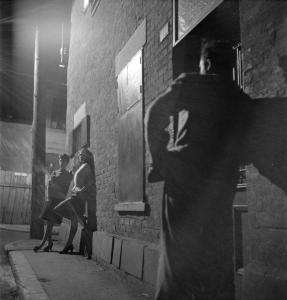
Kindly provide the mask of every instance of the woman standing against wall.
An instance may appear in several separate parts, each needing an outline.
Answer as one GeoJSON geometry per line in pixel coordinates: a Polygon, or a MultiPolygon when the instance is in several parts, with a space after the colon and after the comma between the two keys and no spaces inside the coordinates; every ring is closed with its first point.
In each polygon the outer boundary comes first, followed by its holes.
{"type": "MultiPolygon", "coordinates": [[[[93,154],[85,148],[82,148],[79,153],[80,166],[74,174],[74,184],[69,197],[57,205],[55,208],[56,213],[63,217],[68,218],[71,222],[69,237],[64,248],[60,253],[65,254],[73,251],[73,245],[72,243],[78,228],[78,221],[82,224],[85,230],[91,232],[95,229],[96,220],[95,211],[96,196],[95,175],[95,171],[93,154]],[[87,222],[85,221],[87,217],[87,222]]],[[[91,256],[91,240],[86,241],[89,259],[91,256]]],[[[84,235],[88,237],[92,235],[84,235]]]]}
{"type": "Polygon", "coordinates": [[[46,230],[40,245],[34,247],[34,251],[36,252],[42,248],[48,239],[48,244],[43,250],[47,252],[51,251],[53,245],[52,238],[52,229],[55,224],[60,224],[62,220],[60,216],[56,214],[54,210],[55,206],[65,199],[67,194],[72,177],[71,173],[66,170],[66,168],[69,162],[69,156],[66,154],[60,154],[59,157],[59,170],[53,171],[50,179],[48,183],[48,195],[47,200],[44,205],[44,207],[40,216],[43,220],[47,221],[47,225],[46,230]]]}

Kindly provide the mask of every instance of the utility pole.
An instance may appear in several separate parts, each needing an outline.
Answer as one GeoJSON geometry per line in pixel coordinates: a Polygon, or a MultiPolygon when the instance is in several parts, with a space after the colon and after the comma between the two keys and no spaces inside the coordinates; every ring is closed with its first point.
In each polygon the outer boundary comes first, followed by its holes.
{"type": "Polygon", "coordinates": [[[35,33],[35,44],[34,67],[34,80],[33,103],[33,113],[32,136],[32,186],[31,209],[30,238],[41,239],[43,235],[44,226],[42,221],[39,217],[43,203],[45,200],[45,163],[46,141],[46,128],[45,105],[43,102],[43,98],[41,94],[41,82],[40,77],[41,73],[40,48],[41,42],[39,29],[37,25],[35,33]]]}

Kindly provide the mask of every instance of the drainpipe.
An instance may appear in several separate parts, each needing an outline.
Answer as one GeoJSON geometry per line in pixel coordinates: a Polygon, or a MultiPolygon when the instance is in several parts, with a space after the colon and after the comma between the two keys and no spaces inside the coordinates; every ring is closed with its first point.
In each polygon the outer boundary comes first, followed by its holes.
{"type": "Polygon", "coordinates": [[[32,136],[32,185],[31,210],[30,237],[34,239],[42,239],[44,228],[43,221],[39,217],[42,205],[45,200],[45,162],[46,140],[46,127],[45,108],[39,82],[41,71],[41,67],[39,51],[40,45],[40,33],[37,25],[35,33],[35,44],[34,67],[34,80],[33,103],[33,113],[32,136]]]}

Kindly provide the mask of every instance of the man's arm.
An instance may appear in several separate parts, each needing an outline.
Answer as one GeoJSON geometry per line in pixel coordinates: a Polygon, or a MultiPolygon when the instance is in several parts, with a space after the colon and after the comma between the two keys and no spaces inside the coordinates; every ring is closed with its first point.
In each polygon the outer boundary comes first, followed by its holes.
{"type": "Polygon", "coordinates": [[[170,119],[168,106],[168,102],[162,97],[155,100],[149,107],[146,112],[145,119],[145,137],[149,152],[151,156],[151,166],[149,172],[148,178],[149,182],[155,182],[164,180],[164,167],[166,162],[165,159],[167,151],[167,146],[169,142],[170,136],[169,137],[168,127],[170,119]]]}

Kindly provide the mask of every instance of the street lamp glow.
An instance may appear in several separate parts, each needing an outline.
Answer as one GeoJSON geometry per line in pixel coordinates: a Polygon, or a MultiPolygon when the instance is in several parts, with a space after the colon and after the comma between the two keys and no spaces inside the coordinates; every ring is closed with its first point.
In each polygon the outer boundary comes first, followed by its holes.
{"type": "Polygon", "coordinates": [[[88,0],[83,0],[83,7],[84,13],[86,11],[89,5],[90,1],[88,0]]]}

